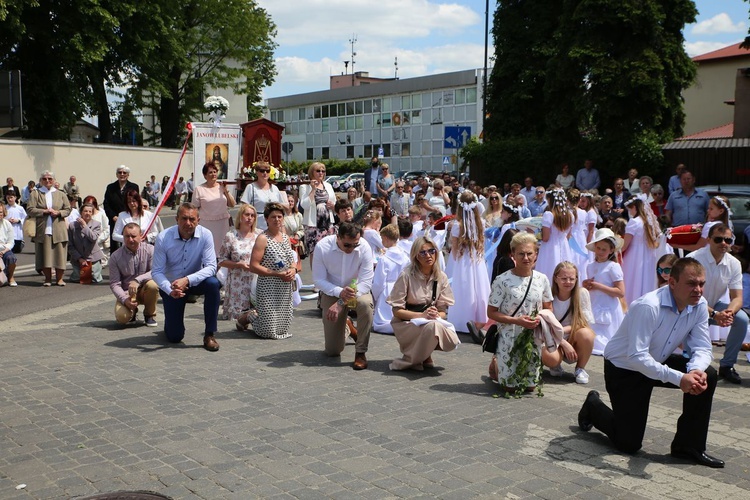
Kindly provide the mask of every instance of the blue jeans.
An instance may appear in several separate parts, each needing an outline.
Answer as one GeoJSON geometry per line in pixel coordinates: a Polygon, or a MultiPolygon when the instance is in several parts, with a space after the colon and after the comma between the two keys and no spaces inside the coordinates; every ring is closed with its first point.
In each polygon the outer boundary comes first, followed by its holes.
{"type": "MultiPolygon", "coordinates": [[[[187,295],[199,295],[204,296],[204,307],[205,335],[213,335],[218,329],[217,324],[220,299],[220,282],[215,276],[211,276],[199,284],[191,287],[187,290],[187,295]]],[[[165,333],[168,341],[174,343],[181,342],[185,335],[184,318],[184,313],[187,296],[180,298],[174,298],[160,289],[159,292],[162,298],[164,309],[164,315],[165,333]]]]}
{"type": "MultiPolygon", "coordinates": [[[[720,361],[720,367],[732,367],[737,362],[737,358],[746,335],[749,321],[748,315],[741,308],[734,316],[734,320],[731,326],[726,342],[725,353],[723,357],[720,361]]],[[[718,311],[724,311],[729,305],[725,302],[719,301],[712,308],[718,311]]],[[[710,320],[708,324],[716,324],[714,321],[710,320]]]]}

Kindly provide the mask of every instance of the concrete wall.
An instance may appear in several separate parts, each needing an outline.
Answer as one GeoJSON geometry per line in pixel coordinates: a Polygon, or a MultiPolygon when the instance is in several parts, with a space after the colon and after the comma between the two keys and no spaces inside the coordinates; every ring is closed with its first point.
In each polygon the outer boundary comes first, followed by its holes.
{"type": "Polygon", "coordinates": [[[683,92],[685,102],[684,109],[686,117],[684,134],[689,135],[732,122],[734,117],[734,107],[723,103],[735,99],[735,85],[736,73],[738,68],[750,66],[750,57],[737,57],[713,61],[703,61],[699,63],[695,83],[683,92]]]}
{"type": "MultiPolygon", "coordinates": [[[[106,185],[114,181],[116,168],[123,164],[131,169],[130,180],[142,187],[152,174],[160,180],[163,176],[171,174],[177,163],[181,150],[94,144],[78,144],[65,142],[39,141],[5,140],[0,139],[0,183],[4,186],[6,177],[12,177],[17,185],[21,188],[30,180],[38,181],[41,171],[52,170],[62,186],[71,175],[76,175],[82,197],[93,194],[101,204],[106,185]]],[[[188,178],[192,170],[193,161],[192,152],[188,150],[182,162],[181,174],[188,178]]],[[[202,182],[200,174],[195,181],[202,182]]]]}

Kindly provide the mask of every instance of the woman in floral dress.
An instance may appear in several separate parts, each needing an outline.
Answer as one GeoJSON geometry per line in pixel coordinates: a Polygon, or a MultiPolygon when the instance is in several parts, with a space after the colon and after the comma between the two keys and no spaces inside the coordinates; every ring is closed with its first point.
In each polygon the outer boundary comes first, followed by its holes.
{"type": "Polygon", "coordinates": [[[284,207],[277,203],[269,203],[263,212],[269,228],[257,238],[252,254],[250,265],[250,270],[258,275],[256,291],[256,310],[248,316],[254,332],[258,337],[273,339],[283,339],[291,336],[289,329],[293,315],[292,295],[296,272],[294,254],[288,237],[284,231],[284,207]]]}
{"type": "Polygon", "coordinates": [[[222,319],[235,319],[238,330],[244,330],[247,326],[246,312],[251,306],[251,298],[254,294],[256,275],[250,271],[250,259],[257,235],[256,225],[257,219],[256,209],[251,205],[241,204],[235,223],[235,228],[226,234],[218,255],[219,267],[225,267],[229,270],[225,286],[225,296],[222,314],[222,319]]]}
{"type": "Polygon", "coordinates": [[[533,270],[538,252],[534,235],[522,231],[511,239],[511,252],[517,266],[494,279],[489,300],[488,317],[498,323],[499,337],[496,355],[499,384],[508,392],[514,392],[518,386],[531,390],[535,387],[541,368],[541,355],[540,348],[536,346],[534,359],[526,373],[516,373],[519,360],[510,356],[517,339],[525,328],[533,329],[539,324],[540,318],[534,314],[543,309],[552,309],[553,298],[548,278],[542,273],[533,270]]]}

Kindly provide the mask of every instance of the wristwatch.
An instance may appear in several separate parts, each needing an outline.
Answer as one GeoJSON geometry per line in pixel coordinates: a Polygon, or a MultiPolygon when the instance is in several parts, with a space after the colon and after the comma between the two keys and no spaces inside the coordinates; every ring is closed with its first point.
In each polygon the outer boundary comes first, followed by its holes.
{"type": "Polygon", "coordinates": [[[340,306],[344,306],[345,304],[344,300],[340,298],[337,300],[337,304],[340,306]]]}
{"type": "Polygon", "coordinates": [[[712,319],[714,318],[716,314],[716,310],[714,310],[716,309],[712,310],[710,314],[710,318],[712,319]]]}

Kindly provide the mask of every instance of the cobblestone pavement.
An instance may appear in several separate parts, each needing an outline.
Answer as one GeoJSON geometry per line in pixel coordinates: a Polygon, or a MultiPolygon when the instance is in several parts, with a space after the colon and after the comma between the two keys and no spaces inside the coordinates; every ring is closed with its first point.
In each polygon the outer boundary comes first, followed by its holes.
{"type": "MultiPolygon", "coordinates": [[[[544,398],[502,399],[485,375],[489,358],[467,337],[455,352],[435,354],[436,369],[423,372],[389,372],[387,363],[399,353],[394,337],[372,334],[368,371],[352,371],[353,345],[348,345],[341,359],[323,357],[321,320],[313,301],[304,303],[295,315],[292,339],[273,341],[234,331],[230,322],[220,322],[220,352],[210,353],[201,348],[201,305],[188,306],[186,343],[174,347],[165,343],[162,328],[116,327],[112,318],[113,300],[104,286],[99,297],[75,303],[77,284],[67,288],[72,303],[4,322],[0,391],[0,498],[72,498],[120,490],[149,490],[176,498],[446,498],[502,497],[507,498],[748,498],[750,487],[750,416],[747,387],[720,383],[716,393],[708,452],[728,461],[725,469],[713,470],[674,460],[667,454],[680,408],[679,390],[655,389],[643,451],[631,457],[614,452],[600,432],[581,433],[575,419],[587,391],[597,388],[605,398],[602,358],[594,358],[589,366],[590,385],[576,385],[571,376],[562,380],[545,377],[544,398]]],[[[748,383],[750,376],[746,360],[736,366],[748,383]]]]}

